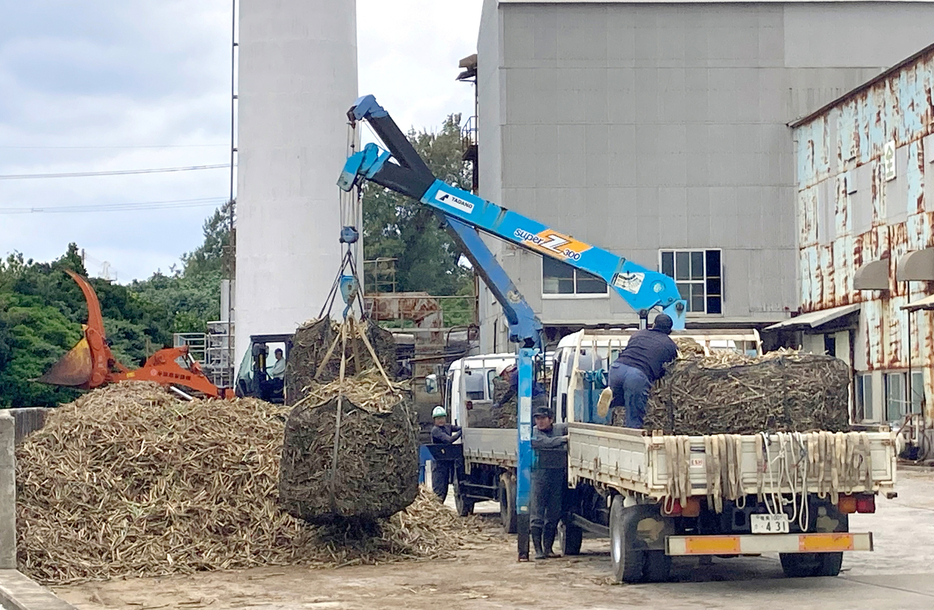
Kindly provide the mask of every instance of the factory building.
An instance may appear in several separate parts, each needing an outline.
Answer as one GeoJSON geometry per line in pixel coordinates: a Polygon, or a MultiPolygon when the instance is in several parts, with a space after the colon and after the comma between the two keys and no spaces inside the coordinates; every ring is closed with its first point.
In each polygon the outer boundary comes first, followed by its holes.
{"type": "MultiPolygon", "coordinates": [[[[477,82],[479,195],[675,278],[690,307],[689,326],[765,327],[784,320],[798,311],[798,251],[795,205],[795,148],[789,124],[846,93],[929,43],[934,6],[928,3],[838,2],[683,3],[485,0],[478,42],[477,82]]],[[[497,241],[492,247],[553,338],[585,325],[634,324],[637,316],[601,280],[497,241]]],[[[505,323],[489,292],[480,290],[482,352],[507,349],[505,323]]]]}
{"type": "Polygon", "coordinates": [[[900,421],[907,413],[926,411],[929,418],[934,394],[934,322],[930,310],[934,303],[934,175],[934,44],[793,125],[795,143],[798,287],[803,315],[781,323],[782,328],[803,331],[803,346],[818,353],[826,351],[852,363],[855,375],[853,420],[873,422],[900,421]]]}

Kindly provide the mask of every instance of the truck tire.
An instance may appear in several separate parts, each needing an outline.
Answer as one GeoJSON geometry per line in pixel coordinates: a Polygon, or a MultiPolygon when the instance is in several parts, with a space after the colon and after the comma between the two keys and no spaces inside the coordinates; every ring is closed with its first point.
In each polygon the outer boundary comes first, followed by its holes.
{"type": "Polygon", "coordinates": [[[508,534],[514,534],[517,532],[516,511],[516,488],[515,483],[508,474],[501,474],[499,482],[499,497],[501,520],[504,531],[508,534]]]}
{"type": "Polygon", "coordinates": [[[665,582],[669,579],[671,564],[671,557],[666,555],[664,551],[654,550],[645,552],[645,565],[644,580],[647,582],[665,582]]]}
{"type": "Polygon", "coordinates": [[[475,501],[465,498],[460,485],[460,477],[455,475],[454,482],[454,487],[455,505],[457,513],[462,517],[465,517],[473,514],[475,501]]]}
{"type": "Polygon", "coordinates": [[[780,559],[783,571],[786,577],[792,578],[813,577],[823,576],[828,577],[838,576],[842,566],[843,552],[834,552],[832,553],[780,553],[780,559]]]}
{"type": "Polygon", "coordinates": [[[563,556],[570,556],[579,555],[582,543],[583,534],[583,530],[578,526],[568,523],[570,517],[565,517],[560,520],[558,525],[557,532],[556,541],[563,556]]]}
{"type": "Polygon", "coordinates": [[[610,512],[609,521],[611,554],[613,577],[616,582],[635,583],[643,582],[645,573],[645,551],[632,548],[632,542],[629,538],[632,528],[629,522],[632,513],[623,507],[623,497],[618,495],[613,498],[610,512]]]}

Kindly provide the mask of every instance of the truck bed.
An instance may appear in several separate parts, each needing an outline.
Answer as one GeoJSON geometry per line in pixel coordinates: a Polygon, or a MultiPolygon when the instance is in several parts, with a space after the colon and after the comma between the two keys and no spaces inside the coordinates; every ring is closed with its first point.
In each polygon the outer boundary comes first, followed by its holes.
{"type": "Polygon", "coordinates": [[[466,463],[490,464],[506,468],[515,468],[517,464],[517,431],[513,429],[479,428],[464,428],[462,438],[464,459],[466,463]]]}
{"type": "MultiPolygon", "coordinates": [[[[648,435],[639,430],[599,425],[574,423],[569,425],[569,484],[574,487],[581,480],[596,482],[619,490],[644,494],[655,499],[667,496],[673,470],[666,446],[666,436],[648,435]]],[[[843,493],[888,492],[894,488],[896,462],[894,434],[890,432],[868,432],[862,440],[868,443],[868,451],[871,456],[871,472],[867,473],[866,460],[860,460],[859,475],[845,481],[841,480],[837,490],[843,493]]],[[[770,477],[766,468],[761,475],[756,447],[763,443],[759,435],[731,435],[741,443],[740,479],[743,491],[747,494],[778,492],[777,454],[770,454],[771,460],[761,460],[773,464],[770,477]]],[[[707,453],[704,436],[685,437],[690,448],[681,466],[686,467],[689,495],[708,495],[707,453]]],[[[817,473],[808,478],[807,487],[809,492],[820,493],[817,473]]],[[[781,485],[781,493],[793,493],[787,481],[781,485]]],[[[778,436],[772,433],[770,439],[777,452],[778,436]]]]}

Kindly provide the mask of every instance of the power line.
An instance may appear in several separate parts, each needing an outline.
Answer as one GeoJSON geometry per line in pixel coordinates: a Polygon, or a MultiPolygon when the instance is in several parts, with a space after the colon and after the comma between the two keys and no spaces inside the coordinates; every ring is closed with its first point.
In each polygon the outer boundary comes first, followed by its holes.
{"type": "Polygon", "coordinates": [[[226,201],[224,197],[192,199],[102,204],[90,204],[66,206],[41,206],[0,208],[0,215],[51,213],[90,213],[134,211],[143,210],[188,208],[205,207],[211,206],[216,207],[222,206],[226,201]]]}
{"type": "Polygon", "coordinates": [[[179,172],[221,169],[229,169],[229,164],[216,164],[214,165],[207,165],[180,167],[136,169],[130,170],[119,170],[88,172],[76,172],[56,173],[34,174],[0,174],[0,180],[29,179],[40,179],[63,178],[87,177],[111,176],[179,172]]]}
{"type": "Polygon", "coordinates": [[[83,146],[77,145],[73,146],[69,145],[0,145],[0,150],[101,150],[124,149],[158,149],[181,148],[226,148],[228,144],[167,144],[163,145],[89,145],[83,146]]]}

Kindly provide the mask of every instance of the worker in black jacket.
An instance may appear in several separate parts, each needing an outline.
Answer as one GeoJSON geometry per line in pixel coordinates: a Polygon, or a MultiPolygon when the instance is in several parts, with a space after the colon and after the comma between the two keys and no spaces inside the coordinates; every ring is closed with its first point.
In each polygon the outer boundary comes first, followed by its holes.
{"type": "Polygon", "coordinates": [[[673,325],[672,320],[667,314],[659,314],[655,319],[652,328],[638,331],[631,336],[625,348],[609,369],[609,383],[613,396],[610,407],[623,407],[625,411],[625,427],[642,429],[644,421],[649,392],[653,383],[665,374],[665,364],[675,359],[677,355],[677,347],[669,336],[673,325]]]}
{"type": "Polygon", "coordinates": [[[537,560],[556,556],[552,549],[563,508],[563,498],[567,483],[567,424],[554,424],[554,414],[548,406],[538,406],[534,413],[534,421],[531,445],[534,451],[534,457],[531,475],[531,509],[530,532],[537,560]]]}
{"type": "MultiPolygon", "coordinates": [[[[446,409],[442,406],[436,406],[433,410],[432,415],[434,424],[431,431],[431,438],[433,444],[452,444],[459,439],[462,433],[461,427],[446,423],[446,409]]],[[[449,485],[452,479],[453,469],[453,463],[445,460],[432,460],[432,489],[443,503],[446,498],[449,485]]]]}

